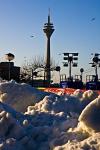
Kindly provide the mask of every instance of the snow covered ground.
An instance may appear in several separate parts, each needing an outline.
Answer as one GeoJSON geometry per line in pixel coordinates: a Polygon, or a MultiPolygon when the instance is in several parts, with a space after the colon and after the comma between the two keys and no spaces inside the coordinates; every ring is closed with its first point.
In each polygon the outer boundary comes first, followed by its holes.
{"type": "Polygon", "coordinates": [[[100,150],[100,96],[95,91],[90,90],[83,92],[77,89],[73,94],[69,95],[58,95],[50,93],[40,91],[24,83],[20,84],[12,80],[11,82],[4,81],[0,82],[0,150],[100,150]]]}

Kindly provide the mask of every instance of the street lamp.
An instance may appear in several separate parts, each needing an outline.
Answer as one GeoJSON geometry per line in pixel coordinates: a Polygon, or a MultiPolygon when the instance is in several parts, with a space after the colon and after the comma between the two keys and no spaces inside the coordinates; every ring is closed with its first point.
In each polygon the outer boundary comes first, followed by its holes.
{"type": "Polygon", "coordinates": [[[11,71],[10,68],[11,70],[10,65],[10,61],[12,61],[13,60],[15,56],[13,54],[9,53],[7,54],[5,54],[5,59],[9,61],[9,69],[8,73],[9,71],[8,78],[10,81],[10,75],[11,71]]]}
{"type": "Polygon", "coordinates": [[[83,68],[80,69],[81,77],[81,82],[82,80],[84,69],[83,68]]]}
{"type": "Polygon", "coordinates": [[[95,53],[93,58],[92,59],[92,63],[88,63],[93,65],[91,66],[95,68],[95,80],[98,81],[98,75],[97,68],[100,67],[100,60],[99,56],[100,54],[99,53],[95,53]]]}
{"type": "Polygon", "coordinates": [[[63,62],[63,66],[66,67],[70,66],[69,67],[69,80],[71,80],[72,79],[71,74],[71,67],[77,67],[77,62],[76,62],[78,59],[78,53],[62,53],[64,54],[64,58],[63,59],[67,62],[63,62]]]}

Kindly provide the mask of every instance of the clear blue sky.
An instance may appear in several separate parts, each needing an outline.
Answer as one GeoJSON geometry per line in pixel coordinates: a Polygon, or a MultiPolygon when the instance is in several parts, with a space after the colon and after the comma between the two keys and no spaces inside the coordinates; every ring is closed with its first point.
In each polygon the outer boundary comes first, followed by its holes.
{"type": "Polygon", "coordinates": [[[58,56],[58,53],[69,52],[79,52],[79,60],[78,64],[79,67],[75,73],[78,73],[79,68],[84,67],[85,70],[91,68],[89,64],[91,56],[91,53],[100,53],[100,0],[0,0],[0,60],[7,53],[13,53],[15,56],[15,65],[20,65],[24,62],[25,58],[29,59],[35,56],[40,55],[45,55],[46,45],[46,38],[43,32],[43,25],[47,22],[48,10],[50,7],[51,11],[51,21],[53,22],[55,30],[51,38],[51,55],[56,62],[59,62],[62,67],[62,61],[63,55],[58,56]],[[95,20],[91,21],[92,18],[95,18],[95,20]],[[29,37],[34,34],[33,38],[29,37]]]}

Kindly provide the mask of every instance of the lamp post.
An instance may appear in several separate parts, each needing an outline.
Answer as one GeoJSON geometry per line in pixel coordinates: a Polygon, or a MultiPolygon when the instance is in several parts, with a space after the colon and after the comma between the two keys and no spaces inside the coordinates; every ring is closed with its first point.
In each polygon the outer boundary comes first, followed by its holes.
{"type": "Polygon", "coordinates": [[[99,56],[100,54],[99,53],[95,53],[93,59],[92,58],[92,63],[88,63],[93,65],[91,66],[95,68],[95,80],[97,83],[98,79],[98,75],[97,68],[100,67],[100,60],[99,56]]]}
{"type": "Polygon", "coordinates": [[[77,62],[76,62],[78,59],[78,53],[62,53],[64,54],[64,58],[63,59],[67,62],[64,62],[64,67],[68,67],[69,65],[69,80],[72,80],[71,72],[72,68],[72,66],[75,67],[77,67],[77,62]]]}
{"type": "Polygon", "coordinates": [[[82,81],[84,69],[82,68],[80,69],[81,77],[81,81],[82,81]]]}
{"type": "Polygon", "coordinates": [[[8,60],[9,62],[8,75],[8,80],[10,80],[11,76],[11,69],[10,71],[11,67],[10,69],[11,65],[10,67],[10,60],[11,62],[13,60],[15,56],[13,54],[10,53],[6,54],[5,55],[6,60],[8,60]]]}

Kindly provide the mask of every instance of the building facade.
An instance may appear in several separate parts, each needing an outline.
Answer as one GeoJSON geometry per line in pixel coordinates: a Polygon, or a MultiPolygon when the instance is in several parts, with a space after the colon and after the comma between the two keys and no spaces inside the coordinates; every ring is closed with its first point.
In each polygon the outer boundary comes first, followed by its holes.
{"type": "Polygon", "coordinates": [[[20,67],[16,66],[14,66],[14,62],[0,62],[0,77],[4,80],[11,80],[12,79],[18,82],[20,79],[20,67]]]}

